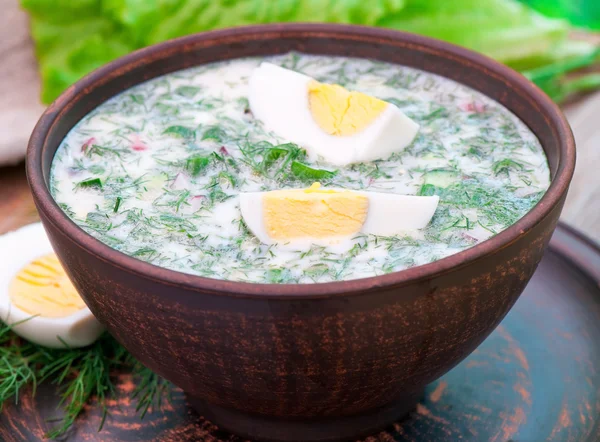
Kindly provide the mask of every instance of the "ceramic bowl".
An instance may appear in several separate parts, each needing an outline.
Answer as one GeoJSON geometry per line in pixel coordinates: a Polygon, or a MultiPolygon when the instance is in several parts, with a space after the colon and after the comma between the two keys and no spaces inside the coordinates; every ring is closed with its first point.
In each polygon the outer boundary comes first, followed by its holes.
{"type": "Polygon", "coordinates": [[[189,36],[143,49],[101,67],[65,91],[44,113],[31,136],[27,156],[28,178],[42,222],[63,265],[94,315],[140,361],[184,390],[197,410],[220,426],[235,433],[260,440],[315,441],[346,439],[366,434],[391,423],[416,405],[424,387],[451,369],[477,347],[501,321],[518,298],[537,267],[557,223],[574,169],[575,153],[573,134],[558,107],[523,76],[482,55],[436,40],[390,30],[325,24],[284,24],[228,29],[189,36]],[[48,187],[50,164],[62,138],[84,115],[109,98],[141,82],[174,71],[211,62],[242,57],[279,54],[291,51],[368,58],[406,65],[445,76],[477,90],[504,105],[525,122],[539,138],[549,160],[553,183],[541,201],[517,223],[490,239],[460,253],[426,265],[376,277],[339,282],[297,285],[254,284],[210,279],[159,268],[111,249],[77,227],[54,202],[48,187]]]}

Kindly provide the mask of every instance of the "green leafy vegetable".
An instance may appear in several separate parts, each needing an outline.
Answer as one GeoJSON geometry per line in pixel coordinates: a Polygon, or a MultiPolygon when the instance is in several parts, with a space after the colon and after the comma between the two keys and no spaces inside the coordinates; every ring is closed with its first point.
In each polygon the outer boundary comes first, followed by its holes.
{"type": "Polygon", "coordinates": [[[184,126],[174,125],[176,126],[171,126],[166,129],[163,133],[164,134],[186,139],[195,139],[195,132],[194,130],[184,126]]]}
{"type": "Polygon", "coordinates": [[[239,146],[240,151],[243,155],[243,162],[250,166],[255,173],[271,178],[287,178],[288,172],[288,166],[296,160],[305,158],[305,151],[292,143],[281,144],[276,146],[266,141],[263,141],[255,144],[247,143],[239,146]]]}
{"type": "Polygon", "coordinates": [[[600,3],[596,0],[520,0],[533,7],[544,14],[551,17],[562,17],[566,18],[576,25],[593,29],[600,30],[600,3]]]}
{"type": "Polygon", "coordinates": [[[334,177],[336,173],[335,171],[331,171],[320,169],[313,168],[297,161],[293,161],[291,165],[291,172],[297,179],[305,181],[326,181],[334,177]]]}
{"type": "Polygon", "coordinates": [[[213,140],[219,143],[224,141],[226,135],[223,129],[217,126],[213,126],[208,129],[203,133],[202,140],[213,140]]]}
{"type": "Polygon", "coordinates": [[[265,150],[262,156],[261,166],[262,166],[266,169],[268,169],[278,160],[284,157],[288,152],[285,148],[274,147],[273,148],[269,148],[265,150]]]}
{"type": "Polygon", "coordinates": [[[203,156],[193,156],[186,161],[185,169],[193,176],[197,176],[206,169],[210,162],[210,158],[203,156]]]}
{"type": "MultiPolygon", "coordinates": [[[[374,0],[370,1],[342,0],[324,3],[316,0],[289,0],[276,2],[276,8],[270,0],[190,0],[83,0],[74,2],[65,0],[21,0],[21,5],[31,13],[31,28],[41,69],[43,85],[42,100],[48,103],[67,87],[86,73],[120,56],[139,48],[172,38],[212,29],[259,23],[290,22],[321,22],[346,23],[384,27],[417,33],[452,42],[486,54],[521,70],[532,69],[591,53],[594,49],[593,45],[580,42],[573,43],[569,36],[570,25],[564,20],[545,17],[515,0],[463,0],[454,2],[445,0],[374,0]]],[[[193,89],[177,89],[176,93],[192,98],[195,94],[193,89]]],[[[575,11],[583,17],[591,18],[593,14],[575,11]]],[[[540,6],[544,0],[526,0],[540,6]]],[[[589,11],[598,11],[589,5],[589,11]]]]}
{"type": "Polygon", "coordinates": [[[600,87],[600,75],[596,73],[587,74],[574,78],[568,78],[566,74],[571,71],[591,65],[600,59],[600,47],[592,52],[566,60],[562,60],[534,69],[524,72],[524,75],[541,88],[556,102],[561,102],[565,100],[570,96],[577,93],[596,89],[600,87]]]}
{"type": "Polygon", "coordinates": [[[287,269],[276,268],[267,270],[265,275],[267,282],[272,283],[286,283],[293,282],[291,272],[287,269]]]}

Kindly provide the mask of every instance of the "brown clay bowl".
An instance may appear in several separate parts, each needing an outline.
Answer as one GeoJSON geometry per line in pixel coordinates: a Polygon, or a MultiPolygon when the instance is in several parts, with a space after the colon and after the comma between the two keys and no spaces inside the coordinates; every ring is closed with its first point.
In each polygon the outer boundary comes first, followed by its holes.
{"type": "Polygon", "coordinates": [[[102,67],[68,89],[43,114],[31,137],[27,157],[28,178],[40,216],[59,258],[92,312],[137,359],[187,392],[194,405],[207,417],[231,432],[262,440],[315,441],[346,439],[368,433],[390,423],[414,406],[424,387],[459,363],[489,335],[516,301],[536,269],[556,225],[574,169],[575,148],[571,130],[556,105],[521,75],[483,56],[440,41],[390,30],[321,24],[289,24],[237,28],[189,36],[143,49],[102,67]],[[342,282],[305,285],[278,285],[231,282],[198,277],[160,268],[120,253],[94,239],[70,221],[53,200],[47,186],[52,158],[63,137],[85,114],[110,97],[138,83],[180,69],[219,60],[292,51],[371,58],[411,66],[448,77],[469,86],[502,103],[524,121],[539,138],[548,157],[553,178],[551,187],[536,207],[513,226],[477,246],[433,263],[382,276],[342,282]]]}

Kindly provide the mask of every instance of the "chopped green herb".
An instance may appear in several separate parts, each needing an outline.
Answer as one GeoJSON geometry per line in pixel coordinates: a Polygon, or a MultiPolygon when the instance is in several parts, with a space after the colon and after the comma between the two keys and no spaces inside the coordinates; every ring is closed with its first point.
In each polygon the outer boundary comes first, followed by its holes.
{"type": "Polygon", "coordinates": [[[120,158],[123,151],[117,149],[101,146],[96,144],[92,144],[94,145],[88,147],[88,148],[85,152],[85,156],[89,158],[96,156],[100,157],[109,156],[114,156],[120,158]]]}
{"type": "Polygon", "coordinates": [[[103,231],[107,231],[111,229],[112,225],[111,221],[107,214],[96,212],[89,212],[86,216],[86,225],[91,228],[95,230],[103,231]]]}
{"type": "Polygon", "coordinates": [[[292,282],[292,278],[291,273],[288,269],[274,268],[275,269],[270,269],[266,271],[265,277],[268,283],[287,283],[292,282]]]}
{"type": "Polygon", "coordinates": [[[117,197],[115,201],[115,202],[113,210],[114,213],[117,213],[122,202],[122,198],[121,197],[117,197]]]}
{"type": "Polygon", "coordinates": [[[518,162],[511,159],[504,159],[493,164],[492,169],[495,175],[504,174],[508,175],[511,170],[516,171],[520,171],[524,169],[524,165],[518,162]]]}
{"type": "Polygon", "coordinates": [[[222,143],[226,138],[226,133],[221,127],[215,126],[209,128],[205,131],[204,132],[202,136],[202,140],[212,140],[218,143],[222,143]]]}
{"type": "Polygon", "coordinates": [[[164,134],[185,139],[190,139],[190,140],[195,138],[195,131],[187,127],[178,125],[176,126],[171,126],[166,129],[163,133],[164,134]]]}
{"type": "Polygon", "coordinates": [[[436,188],[437,187],[432,184],[423,184],[417,194],[419,196],[431,196],[436,194],[436,188]]]}
{"type": "Polygon", "coordinates": [[[262,155],[262,162],[260,162],[261,166],[267,171],[275,162],[283,157],[289,153],[286,149],[275,147],[266,149],[262,155]]]}
{"type": "Polygon", "coordinates": [[[194,156],[187,159],[185,167],[191,176],[197,176],[206,169],[210,162],[210,158],[203,156],[194,156]]]}
{"type": "Polygon", "coordinates": [[[321,169],[313,168],[305,164],[301,163],[297,161],[292,161],[291,166],[291,171],[294,176],[298,179],[304,181],[327,181],[332,179],[335,175],[337,171],[332,171],[321,169]]]}
{"type": "Polygon", "coordinates": [[[420,118],[420,121],[428,121],[436,119],[446,118],[449,116],[449,112],[447,108],[441,107],[440,107],[425,115],[420,118]]]}
{"type": "Polygon", "coordinates": [[[88,170],[92,173],[96,175],[101,175],[105,173],[105,169],[103,166],[99,165],[91,165],[88,170]]]}
{"type": "Polygon", "coordinates": [[[244,157],[243,161],[247,164],[257,173],[265,177],[276,178],[286,178],[289,165],[296,159],[300,159],[305,157],[305,152],[296,145],[292,143],[281,144],[276,146],[268,142],[264,141],[259,143],[241,145],[239,148],[244,157]]]}
{"type": "Polygon", "coordinates": [[[329,267],[327,264],[323,263],[318,263],[308,267],[305,271],[306,275],[313,279],[317,279],[321,277],[329,272],[329,267]]]}
{"type": "Polygon", "coordinates": [[[199,87],[191,86],[180,86],[175,90],[175,94],[179,95],[180,96],[188,98],[192,98],[197,95],[200,90],[200,88],[199,87]]]}

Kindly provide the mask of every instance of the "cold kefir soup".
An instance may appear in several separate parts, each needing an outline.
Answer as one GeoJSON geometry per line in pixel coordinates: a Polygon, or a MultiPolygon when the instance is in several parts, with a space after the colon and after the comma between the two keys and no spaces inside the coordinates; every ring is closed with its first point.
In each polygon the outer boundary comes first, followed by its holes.
{"type": "Polygon", "coordinates": [[[263,283],[306,283],[345,280],[379,275],[429,263],[474,246],[512,225],[535,205],[551,183],[547,161],[539,141],[525,125],[503,106],[467,87],[442,77],[403,66],[361,59],[292,53],[281,56],[241,59],[200,66],[159,77],[122,92],[86,115],[66,136],[55,156],[51,172],[51,192],[62,209],[82,229],[116,250],[161,267],[212,278],[263,283]]]}

